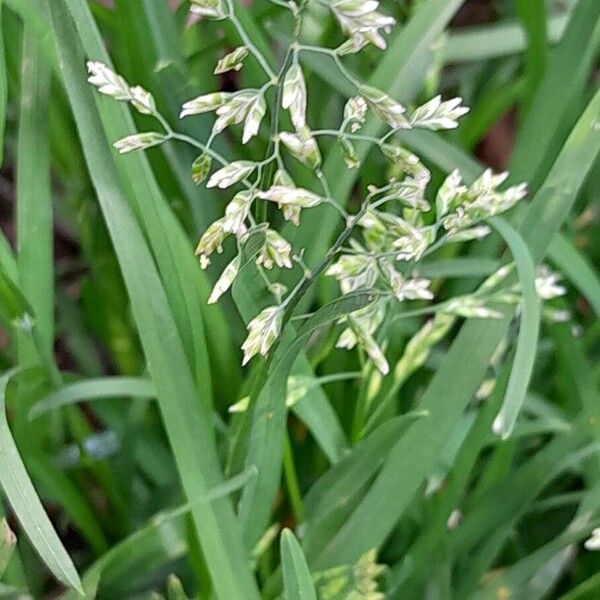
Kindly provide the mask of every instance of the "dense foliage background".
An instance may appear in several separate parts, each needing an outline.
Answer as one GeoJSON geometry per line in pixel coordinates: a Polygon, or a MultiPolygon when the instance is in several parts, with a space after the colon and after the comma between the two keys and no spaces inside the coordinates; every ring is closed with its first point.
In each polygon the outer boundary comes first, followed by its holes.
{"type": "MultiPolygon", "coordinates": [[[[148,152],[119,157],[110,145],[120,137],[153,127],[149,119],[93,92],[86,82],[86,59],[109,63],[130,82],[152,91],[163,114],[184,133],[206,140],[211,128],[210,116],[178,121],[179,107],[193,96],[218,89],[232,91],[254,83],[257,68],[250,58],[240,72],[212,75],[217,60],[241,43],[230,23],[190,20],[189,2],[160,0],[1,0],[0,125],[4,151],[0,181],[0,316],[4,324],[0,344],[0,483],[6,520],[0,521],[0,598],[77,598],[80,584],[89,598],[275,598],[286,588],[287,598],[311,598],[307,563],[320,598],[520,598],[592,598],[599,595],[600,500],[600,203],[600,103],[597,62],[600,51],[600,2],[593,0],[393,0],[381,6],[399,21],[384,53],[373,47],[346,61],[354,73],[409,105],[459,94],[472,109],[455,132],[406,132],[401,141],[433,170],[435,187],[456,167],[472,182],[485,166],[510,170],[510,182],[529,181],[529,199],[509,216],[536,261],[544,261],[563,274],[567,295],[546,305],[539,342],[521,351],[538,356],[519,422],[511,438],[503,441],[490,432],[511,372],[519,330],[519,319],[457,321],[443,338],[422,349],[414,337],[427,318],[404,318],[393,323],[387,353],[392,372],[382,380],[360,354],[334,349],[329,329],[310,337],[287,389],[297,400],[288,413],[281,479],[271,436],[250,436],[260,415],[254,408],[233,414],[228,407],[249,396],[259,376],[259,360],[242,369],[240,348],[248,321],[266,301],[261,281],[244,277],[218,306],[205,304],[212,284],[232,253],[230,247],[203,273],[192,252],[199,236],[224,209],[226,194],[194,186],[190,168],[198,153],[175,141],[148,152]],[[279,485],[274,505],[263,489],[279,485]]],[[[441,300],[473,290],[498,267],[506,247],[496,234],[484,242],[445,246],[422,266],[441,300]]],[[[307,55],[304,67],[310,92],[309,119],[315,130],[339,117],[351,89],[325,55],[307,55]]],[[[276,66],[290,30],[290,12],[266,0],[236,4],[241,22],[255,44],[276,66]]],[[[333,195],[352,210],[368,185],[388,168],[378,153],[367,154],[361,170],[346,171],[335,152],[324,168],[335,185],[333,195]]],[[[320,208],[305,215],[292,241],[313,260],[329,247],[338,227],[320,208]]],[[[344,40],[328,14],[308,0],[304,35],[313,42],[331,47],[344,40]]],[[[226,157],[261,157],[268,140],[263,134],[242,149],[236,128],[215,143],[226,157]]],[[[334,297],[330,282],[323,281],[312,290],[302,309],[314,310],[334,297]]],[[[308,187],[312,183],[300,169],[293,174],[308,187]]]]}

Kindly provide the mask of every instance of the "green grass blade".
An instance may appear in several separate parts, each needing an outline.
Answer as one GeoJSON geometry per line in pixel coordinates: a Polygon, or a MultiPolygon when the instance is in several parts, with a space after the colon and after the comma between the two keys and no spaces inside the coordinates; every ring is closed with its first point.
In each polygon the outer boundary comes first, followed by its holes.
{"type": "MultiPolygon", "coordinates": [[[[219,308],[205,306],[210,289],[204,274],[199,270],[186,235],[162,196],[146,156],[140,152],[121,158],[117,165],[124,191],[147,235],[163,281],[189,361],[193,368],[198,389],[203,401],[211,404],[210,372],[206,345],[204,313],[210,339],[214,339],[226,328],[219,308]]],[[[81,0],[68,3],[68,8],[73,17],[87,57],[100,60],[110,66],[111,61],[87,4],[81,0]]],[[[47,16],[47,10],[41,0],[10,0],[10,6],[33,28],[37,31],[46,56],[53,64],[57,64],[53,36],[40,15],[47,16]]],[[[111,142],[130,134],[136,129],[127,105],[98,97],[97,104],[107,138],[111,142]]]]}
{"type": "MultiPolygon", "coordinates": [[[[580,341],[574,335],[568,324],[555,324],[550,331],[555,341],[557,355],[561,361],[561,370],[567,377],[567,385],[572,386],[574,399],[578,398],[578,402],[575,406],[584,417],[581,429],[591,440],[600,441],[600,433],[595,426],[598,396],[597,386],[594,376],[593,367],[588,359],[580,341]]],[[[596,460],[594,467],[596,474],[600,473],[600,461],[596,460]]]]}
{"type": "Polygon", "coordinates": [[[357,498],[362,496],[366,485],[379,470],[391,448],[403,434],[413,420],[428,417],[421,411],[413,411],[388,420],[363,439],[342,459],[313,484],[305,498],[306,521],[303,525],[307,529],[303,538],[303,544],[309,556],[317,550],[324,536],[334,534],[350,515],[357,498]]]}
{"type": "MultiPolygon", "coordinates": [[[[220,322],[217,309],[205,306],[209,291],[207,282],[193,255],[190,243],[172,211],[165,203],[144,152],[138,152],[119,159],[117,165],[123,189],[148,237],[167,295],[188,359],[193,371],[200,396],[207,406],[211,404],[210,372],[207,351],[204,314],[207,324],[220,322]]],[[[81,0],[76,0],[68,3],[68,10],[73,17],[85,52],[88,57],[101,60],[110,66],[111,62],[86,3],[81,0]]],[[[96,100],[106,137],[111,142],[135,131],[135,127],[127,106],[109,99],[96,97],[96,100]]]]}
{"type": "Polygon", "coordinates": [[[17,263],[12,248],[5,235],[1,232],[0,237],[0,266],[12,280],[15,281],[18,279],[18,274],[17,263]]]}
{"type": "Polygon", "coordinates": [[[64,508],[65,514],[86,539],[95,553],[100,554],[107,549],[108,543],[93,508],[88,503],[82,491],[69,479],[68,475],[55,466],[55,464],[39,451],[24,457],[32,479],[39,488],[41,496],[45,501],[58,504],[64,508]]]}
{"type": "Polygon", "coordinates": [[[549,258],[583,295],[590,304],[597,316],[600,316],[600,278],[597,272],[585,256],[577,248],[572,242],[565,237],[556,235],[553,239],[550,245],[548,253],[549,258]]]}
{"type": "Polygon", "coordinates": [[[2,25],[2,19],[3,3],[0,1],[0,165],[2,165],[4,154],[4,137],[6,121],[6,114],[8,95],[8,86],[4,44],[4,33],[2,25]]]}
{"type": "Polygon", "coordinates": [[[464,257],[442,259],[429,262],[424,262],[419,268],[419,274],[425,278],[434,279],[446,279],[466,277],[480,277],[489,276],[500,267],[498,260],[466,256],[464,257]]]}
{"type": "Polygon", "coordinates": [[[536,261],[543,257],[553,237],[570,212],[579,191],[595,163],[600,151],[600,129],[598,125],[600,117],[600,92],[596,92],[578,121],[562,149],[543,185],[532,201],[520,229],[536,261]]]}
{"type": "MultiPolygon", "coordinates": [[[[317,386],[310,390],[304,398],[293,406],[292,410],[307,426],[331,462],[336,462],[347,445],[347,441],[339,420],[321,387],[317,386]]],[[[249,248],[247,241],[244,247],[244,256],[240,273],[233,285],[232,297],[242,318],[246,324],[262,309],[266,308],[272,302],[272,298],[261,279],[256,266],[251,261],[262,245],[253,245],[254,250],[249,248]]],[[[314,377],[314,372],[305,354],[301,353],[292,367],[291,374],[307,377],[314,377]]],[[[261,240],[256,236],[257,241],[262,244],[261,240]]]]}
{"type": "Polygon", "coordinates": [[[548,579],[539,577],[540,570],[554,557],[562,555],[571,558],[568,546],[579,542],[590,534],[592,530],[600,524],[599,520],[593,515],[593,511],[583,510],[586,503],[593,507],[598,505],[600,488],[596,485],[584,493],[584,499],[579,508],[576,515],[565,530],[542,546],[524,557],[509,568],[496,580],[487,585],[478,593],[474,597],[478,600],[497,598],[499,589],[507,586],[521,597],[534,597],[534,591],[539,591],[541,580],[546,581],[548,579]]]}
{"type": "Polygon", "coordinates": [[[513,431],[517,418],[525,400],[535,361],[540,326],[541,310],[541,304],[536,291],[535,282],[536,272],[534,263],[530,253],[522,237],[510,226],[500,218],[494,218],[489,221],[501,235],[509,247],[516,266],[522,293],[522,304],[519,331],[516,350],[511,373],[508,383],[505,399],[501,409],[493,423],[493,431],[503,439],[507,439],[513,431]]]}
{"type": "MultiPolygon", "coordinates": [[[[24,35],[17,167],[17,210],[18,264],[20,288],[29,301],[35,315],[37,328],[46,354],[51,355],[53,350],[54,331],[53,211],[50,184],[50,166],[48,124],[50,81],[50,70],[39,49],[35,33],[26,27],[24,35]]],[[[21,336],[19,343],[19,353],[22,366],[27,367],[38,360],[37,353],[32,345],[30,337],[21,336]]]]}
{"type": "Polygon", "coordinates": [[[581,447],[581,439],[572,431],[553,440],[515,472],[508,481],[500,481],[497,485],[490,489],[464,520],[451,541],[454,555],[460,556],[477,548],[477,554],[467,567],[457,595],[468,598],[483,574],[489,567],[520,518],[546,485],[562,473],[600,452],[600,444],[596,443],[581,447]],[[498,493],[503,493],[503,503],[498,502],[498,493]]]}
{"type": "Polygon", "coordinates": [[[560,600],[588,600],[591,598],[597,597],[600,593],[600,573],[593,575],[566,593],[560,596],[560,600]]]}
{"type": "Polygon", "coordinates": [[[460,137],[463,146],[467,149],[472,150],[488,131],[523,95],[527,87],[525,78],[519,78],[510,82],[496,85],[490,88],[483,98],[479,99],[476,105],[462,121],[460,131],[460,137]]]}
{"type": "Polygon", "coordinates": [[[286,408],[285,404],[287,379],[293,364],[309,336],[322,326],[331,324],[340,318],[373,302],[375,298],[373,293],[363,291],[346,295],[322,307],[299,328],[297,332],[290,326],[283,331],[281,343],[275,351],[267,372],[254,391],[255,405],[252,411],[252,419],[249,448],[246,459],[246,470],[255,467],[258,471],[258,477],[248,482],[244,489],[239,506],[239,514],[244,530],[244,535],[247,547],[254,547],[268,526],[273,503],[279,486],[286,427],[286,408]]]}
{"type": "Polygon", "coordinates": [[[156,397],[156,389],[154,384],[150,379],[139,377],[106,377],[87,380],[66,385],[54,391],[36,403],[31,409],[29,415],[30,419],[38,418],[42,415],[54,410],[81,402],[99,399],[125,397],[151,398],[156,397]]]}
{"type": "MultiPolygon", "coordinates": [[[[83,55],[65,2],[52,0],[49,5],[55,32],[62,74],[82,143],[86,160],[123,274],[151,374],[156,386],[160,407],[186,495],[190,501],[221,482],[222,478],[211,428],[212,418],[206,406],[198,402],[194,383],[165,293],[144,238],[117,184],[118,179],[112,157],[106,143],[91,91],[83,82],[85,78],[83,55]]],[[[229,599],[256,598],[257,593],[235,517],[227,500],[219,500],[212,503],[196,505],[192,512],[196,530],[218,596],[229,599]]]]}
{"type": "Polygon", "coordinates": [[[299,543],[293,533],[288,529],[283,529],[281,536],[281,558],[283,570],[284,588],[284,596],[285,600],[317,600],[317,596],[307,563],[299,543]]]}
{"type": "MultiPolygon", "coordinates": [[[[88,568],[82,578],[84,587],[92,597],[99,591],[108,597],[123,597],[130,588],[135,588],[138,579],[142,579],[149,573],[163,569],[182,557],[188,550],[188,544],[185,533],[186,525],[185,517],[192,509],[195,504],[206,503],[226,496],[236,491],[251,477],[255,476],[255,471],[246,471],[209,490],[207,494],[177,508],[162,511],[152,516],[148,521],[134,532],[115,544],[88,568]]],[[[72,599],[72,595],[68,594],[60,600],[72,599]]]]}
{"type": "Polygon", "coordinates": [[[577,2],[563,39],[558,47],[554,49],[549,59],[546,74],[540,84],[529,111],[520,129],[516,145],[511,157],[510,170],[513,181],[528,180],[534,190],[538,187],[548,171],[577,118],[581,107],[580,99],[600,47],[600,4],[593,2],[577,2]],[[569,85],[565,86],[564,81],[569,81],[569,85]]]}
{"type": "Polygon", "coordinates": [[[527,83],[527,89],[521,105],[526,112],[530,105],[539,83],[543,76],[546,65],[547,57],[546,7],[544,0],[517,0],[517,13],[527,34],[527,46],[524,57],[525,65],[524,73],[527,83]]]}
{"type": "MultiPolygon", "coordinates": [[[[448,64],[453,64],[478,61],[518,54],[525,50],[527,43],[526,35],[520,23],[515,21],[503,21],[499,23],[483,26],[472,26],[459,29],[450,34],[444,48],[444,61],[448,64]]],[[[561,41],[569,20],[569,14],[560,14],[551,17],[547,20],[548,42],[554,44],[561,41]]]]}
{"type": "Polygon", "coordinates": [[[82,591],[81,581],[73,564],[47,516],[27,473],[14,442],[6,419],[5,404],[6,388],[13,374],[9,372],[4,374],[0,380],[0,484],[16,516],[39,556],[58,580],[78,591],[82,591]]]}

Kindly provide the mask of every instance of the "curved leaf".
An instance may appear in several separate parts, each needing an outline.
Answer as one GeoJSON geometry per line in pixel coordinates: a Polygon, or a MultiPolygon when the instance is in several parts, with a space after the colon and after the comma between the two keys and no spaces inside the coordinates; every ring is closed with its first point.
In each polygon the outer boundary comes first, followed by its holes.
{"type": "Polygon", "coordinates": [[[56,409],[84,401],[107,398],[114,398],[123,396],[145,398],[156,397],[156,389],[152,381],[146,378],[124,377],[105,377],[101,378],[91,379],[66,385],[52,392],[35,404],[30,410],[29,417],[33,419],[56,409]]]}
{"type": "Polygon", "coordinates": [[[0,484],[21,526],[42,560],[59,581],[83,593],[82,585],[76,570],[69,556],[44,510],[17,450],[6,419],[5,408],[5,397],[7,385],[16,372],[14,370],[3,375],[0,379],[0,484]]]}
{"type": "Polygon", "coordinates": [[[502,236],[509,247],[515,262],[522,291],[522,306],[519,331],[516,351],[503,405],[493,423],[493,432],[507,440],[513,430],[525,398],[533,370],[536,354],[540,326],[541,304],[536,292],[535,281],[536,274],[533,259],[522,237],[502,219],[497,217],[489,220],[492,225],[502,236]]]}
{"type": "Polygon", "coordinates": [[[317,600],[317,596],[306,560],[297,539],[289,529],[283,529],[281,536],[281,557],[283,570],[284,588],[284,594],[285,600],[317,600]]]}

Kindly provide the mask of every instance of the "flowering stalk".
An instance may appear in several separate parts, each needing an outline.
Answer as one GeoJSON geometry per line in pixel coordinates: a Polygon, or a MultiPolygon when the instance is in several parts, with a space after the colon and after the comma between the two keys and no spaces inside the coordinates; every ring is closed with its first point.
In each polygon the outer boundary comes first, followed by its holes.
{"type": "MultiPolygon", "coordinates": [[[[524,184],[500,190],[507,176],[486,171],[474,184],[466,187],[457,171],[451,174],[434,194],[429,189],[431,174],[418,157],[392,141],[394,134],[414,127],[435,130],[454,129],[467,111],[459,97],[444,101],[438,96],[411,111],[384,91],[365,85],[343,64],[343,57],[373,45],[383,50],[394,19],[380,12],[378,0],[335,0],[325,4],[348,39],[335,49],[312,46],[301,41],[303,15],[307,2],[274,3],[291,10],[295,18],[294,39],[284,52],[279,68],[274,70],[260,50],[254,45],[236,14],[233,0],[192,0],[191,11],[203,18],[230,21],[243,44],[219,59],[214,72],[240,71],[247,60],[256,60],[267,79],[257,87],[228,92],[208,92],[183,103],[180,118],[210,113],[215,115],[211,136],[204,142],[175,131],[157,109],[152,94],[138,86],[133,87],[102,63],[89,62],[90,83],[115,100],[128,102],[141,113],[155,117],[163,131],[134,134],[114,143],[120,153],[150,148],[174,139],[191,145],[201,152],[192,165],[191,177],[196,184],[232,191],[223,215],[207,228],[195,249],[202,268],[209,266],[212,253],[221,251],[231,237],[239,252],[220,275],[208,301],[213,303],[229,290],[239,272],[243,245],[257,226],[265,228],[264,245],[254,258],[260,275],[276,301],[249,321],[247,338],[243,345],[244,364],[257,354],[268,356],[304,294],[321,274],[336,278],[342,295],[364,289],[374,291],[374,303],[357,312],[339,317],[344,326],[338,341],[339,348],[361,347],[383,375],[390,370],[380,344],[385,318],[408,312],[396,310],[400,303],[433,300],[429,281],[417,275],[417,263],[446,244],[484,238],[490,231],[485,219],[507,211],[527,194],[524,184]],[[376,146],[388,163],[392,176],[382,182],[373,182],[355,214],[349,215],[330,191],[331,187],[321,168],[323,158],[318,139],[332,136],[341,147],[346,169],[361,167],[353,142],[365,141],[376,146]],[[342,75],[355,87],[356,95],[347,102],[338,128],[311,130],[308,115],[310,96],[300,58],[303,52],[317,52],[331,57],[342,75]],[[312,270],[301,262],[303,248],[296,248],[273,227],[269,206],[280,211],[283,219],[299,226],[302,212],[318,205],[329,205],[344,222],[340,235],[312,270]],[[240,156],[229,161],[211,148],[214,138],[240,125],[242,145],[260,134],[267,114],[271,124],[265,157],[257,162],[240,156]],[[274,268],[293,269],[293,261],[300,263],[304,271],[289,294],[270,274],[274,268]],[[318,192],[298,186],[288,172],[287,161],[297,161],[313,174],[318,192]],[[381,137],[364,135],[359,132],[369,111],[388,126],[381,137]],[[270,107],[266,99],[272,87],[277,91],[270,107]],[[288,116],[293,130],[283,128],[288,116]]],[[[495,318],[499,314],[493,305],[518,301],[518,289],[455,298],[417,311],[444,313],[469,318],[495,318]]]]}

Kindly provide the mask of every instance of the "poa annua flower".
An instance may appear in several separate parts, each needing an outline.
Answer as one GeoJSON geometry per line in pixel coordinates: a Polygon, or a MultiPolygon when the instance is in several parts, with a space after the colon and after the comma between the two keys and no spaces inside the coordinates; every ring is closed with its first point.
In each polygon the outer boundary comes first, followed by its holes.
{"type": "Polygon", "coordinates": [[[350,123],[351,132],[355,132],[358,131],[364,122],[366,117],[367,108],[367,104],[364,98],[360,96],[354,96],[348,100],[344,108],[344,121],[350,123]]]}
{"type": "Polygon", "coordinates": [[[154,98],[150,93],[140,86],[135,86],[130,89],[131,97],[131,104],[142,114],[150,115],[155,113],[156,109],[154,98]]]}
{"type": "Polygon", "coordinates": [[[280,268],[292,268],[291,254],[292,248],[290,243],[273,229],[267,229],[265,243],[257,257],[256,263],[263,266],[268,270],[272,269],[273,265],[277,265],[280,268]]]}
{"type": "Polygon", "coordinates": [[[405,349],[403,359],[404,363],[399,369],[413,370],[424,363],[432,347],[436,344],[443,338],[455,321],[456,317],[444,312],[439,312],[431,319],[426,322],[423,326],[408,342],[405,349]]]}
{"type": "Polygon", "coordinates": [[[283,185],[275,185],[268,190],[257,193],[257,197],[275,202],[281,206],[289,205],[301,208],[308,208],[316,206],[322,202],[322,198],[316,194],[302,188],[290,187],[283,185]]]}
{"type": "Polygon", "coordinates": [[[390,237],[390,231],[384,222],[380,217],[380,212],[373,209],[368,209],[360,220],[358,224],[362,229],[362,234],[368,248],[371,252],[383,252],[388,249],[390,237]]]}
{"type": "Polygon", "coordinates": [[[156,110],[156,106],[152,94],[140,86],[129,87],[124,78],[114,72],[103,63],[96,61],[89,61],[87,64],[89,75],[88,82],[98,88],[98,91],[116,100],[121,101],[130,102],[135,109],[142,114],[155,114],[156,110]]]}
{"type": "MultiPolygon", "coordinates": [[[[360,328],[370,335],[374,334],[381,324],[384,318],[384,311],[380,303],[375,302],[366,307],[352,313],[346,317],[340,319],[339,323],[349,323],[351,318],[353,324],[358,324],[360,328]]],[[[349,328],[342,332],[336,344],[337,348],[353,349],[358,343],[358,339],[353,329],[349,328]]]]}
{"type": "Polygon", "coordinates": [[[213,289],[208,300],[208,304],[216,303],[221,296],[230,288],[237,275],[238,274],[241,262],[241,256],[238,255],[228,264],[213,288],[213,289]]]}
{"type": "Polygon", "coordinates": [[[245,365],[251,358],[257,354],[264,356],[268,354],[269,350],[280,334],[283,316],[283,312],[280,306],[271,306],[261,311],[255,318],[251,320],[247,327],[249,334],[242,346],[244,354],[242,365],[245,365]]]}
{"type": "Polygon", "coordinates": [[[380,265],[391,289],[398,301],[411,300],[432,300],[434,296],[430,289],[431,281],[423,278],[406,278],[394,268],[390,261],[382,261],[380,265]]]}
{"type": "Polygon", "coordinates": [[[428,169],[426,169],[418,157],[409,151],[402,147],[394,144],[386,144],[380,146],[381,150],[386,157],[391,160],[393,164],[400,168],[403,172],[412,176],[422,182],[426,185],[431,180],[431,175],[428,169]]]}
{"type": "Polygon", "coordinates": [[[96,87],[100,93],[104,94],[111,97],[116,100],[125,101],[129,101],[132,96],[130,88],[124,78],[115,73],[103,63],[96,61],[89,61],[87,64],[89,75],[88,82],[96,87]]]}
{"type": "Polygon", "coordinates": [[[368,105],[379,118],[390,125],[393,129],[409,129],[411,125],[404,115],[406,111],[406,108],[387,94],[378,89],[363,84],[359,89],[360,93],[366,101],[368,105]]]}
{"type": "Polygon", "coordinates": [[[353,291],[364,288],[371,288],[375,283],[378,277],[378,272],[376,259],[369,255],[344,254],[326,270],[326,275],[334,277],[338,280],[343,293],[347,294],[353,291]]]}
{"type": "Polygon", "coordinates": [[[446,243],[454,243],[475,240],[481,240],[486,237],[491,233],[491,228],[486,225],[478,225],[470,228],[458,230],[447,234],[445,238],[446,243]]]}
{"type": "Polygon", "coordinates": [[[197,246],[195,253],[199,258],[201,268],[204,269],[210,264],[210,256],[215,250],[220,253],[222,252],[222,244],[227,234],[222,219],[221,219],[214,222],[210,225],[202,236],[197,246]]]}
{"type": "Polygon", "coordinates": [[[586,550],[591,551],[596,551],[600,550],[600,528],[595,528],[592,532],[589,538],[585,541],[584,546],[586,550]]]}
{"type": "Polygon", "coordinates": [[[237,193],[227,206],[225,211],[225,215],[222,220],[222,226],[225,231],[234,234],[239,237],[245,233],[247,229],[245,225],[254,197],[254,193],[248,190],[244,190],[237,193]]]}
{"type": "Polygon", "coordinates": [[[213,127],[213,133],[219,133],[232,124],[238,124],[245,120],[248,114],[250,107],[255,103],[258,95],[256,91],[245,90],[240,92],[235,93],[223,104],[216,109],[216,113],[218,117],[213,127]]]}
{"type": "Polygon", "coordinates": [[[380,304],[376,302],[360,311],[356,311],[342,320],[349,326],[341,334],[335,347],[351,349],[358,345],[364,350],[380,372],[385,376],[389,371],[389,366],[382,350],[375,340],[374,334],[383,320],[384,314],[380,304]]]}
{"type": "Polygon", "coordinates": [[[253,137],[257,135],[259,130],[260,125],[266,112],[266,103],[263,95],[260,94],[250,103],[245,120],[242,138],[242,143],[245,144],[253,137]]]}
{"type": "Polygon", "coordinates": [[[489,169],[467,189],[458,182],[458,175],[453,174],[447,179],[438,196],[438,219],[442,213],[441,223],[449,233],[454,234],[468,228],[482,220],[502,213],[510,209],[527,194],[527,187],[523,184],[511,187],[502,192],[497,189],[506,179],[508,175],[506,173],[494,174],[489,169]]]}
{"type": "Polygon", "coordinates": [[[302,132],[295,134],[287,132],[280,132],[279,138],[293,156],[302,163],[312,169],[318,168],[321,164],[321,155],[315,139],[308,134],[304,129],[302,132]]]}
{"type": "Polygon", "coordinates": [[[417,261],[420,260],[427,249],[433,243],[435,236],[435,232],[433,228],[427,226],[422,228],[410,225],[406,220],[403,224],[404,231],[401,236],[395,239],[392,244],[397,251],[395,259],[405,261],[413,260],[417,261]]]}
{"type": "Polygon", "coordinates": [[[401,181],[393,183],[388,195],[412,208],[417,209],[422,212],[426,212],[430,210],[430,205],[424,196],[426,187],[429,180],[429,175],[428,171],[424,177],[407,177],[401,181]]]}
{"type": "Polygon", "coordinates": [[[300,65],[295,62],[287,72],[283,83],[282,106],[285,109],[289,109],[291,119],[297,131],[302,130],[306,125],[306,116],[307,94],[306,86],[300,65]]]}
{"type": "Polygon", "coordinates": [[[191,0],[190,12],[201,17],[204,17],[218,20],[223,19],[228,15],[223,5],[222,0],[191,0]]]}
{"type": "Polygon", "coordinates": [[[360,167],[360,161],[357,154],[354,146],[350,140],[345,137],[341,137],[340,141],[342,148],[343,158],[346,165],[348,169],[352,169],[360,167]]]}
{"type": "Polygon", "coordinates": [[[436,215],[438,219],[444,217],[451,209],[452,205],[456,198],[465,193],[467,189],[462,183],[462,178],[458,170],[454,170],[444,181],[440,187],[437,194],[435,203],[436,207],[436,215]]]}
{"type": "Polygon", "coordinates": [[[248,56],[248,50],[245,46],[241,46],[229,53],[219,60],[213,74],[221,74],[232,70],[239,71],[243,65],[243,60],[248,56]]]}
{"type": "Polygon", "coordinates": [[[490,292],[496,288],[507,279],[508,276],[514,271],[515,267],[514,263],[509,263],[501,267],[486,279],[480,287],[479,289],[481,293],[486,293],[490,292]]]}
{"type": "Polygon", "coordinates": [[[410,117],[410,123],[412,127],[417,127],[426,128],[434,130],[447,129],[453,129],[458,127],[458,119],[466,114],[470,110],[466,107],[462,106],[462,98],[456,98],[442,103],[441,96],[437,96],[425,104],[415,110],[410,117]]]}
{"type": "Polygon", "coordinates": [[[166,139],[166,135],[156,132],[143,132],[145,133],[134,134],[121,139],[113,144],[120,154],[124,154],[133,151],[147,149],[160,144],[166,139]]]}
{"type": "Polygon", "coordinates": [[[482,174],[472,185],[469,191],[474,196],[481,196],[495,192],[499,186],[503,184],[509,176],[508,172],[503,172],[495,174],[491,169],[486,169],[482,174]]]}
{"type": "MultiPolygon", "coordinates": [[[[278,203],[278,207],[281,209],[284,219],[291,222],[297,226],[300,224],[300,219],[301,207],[296,205],[278,203]]],[[[275,186],[282,186],[290,188],[294,188],[295,186],[293,181],[287,172],[279,168],[274,177],[273,184],[275,186]]]]}
{"type": "Polygon", "coordinates": [[[193,182],[197,185],[201,184],[207,177],[210,171],[212,163],[212,159],[210,155],[206,153],[203,153],[195,159],[192,165],[192,178],[193,182]]]}
{"type": "Polygon", "coordinates": [[[358,329],[357,336],[360,344],[381,374],[385,376],[389,373],[389,365],[381,348],[377,343],[372,335],[365,334],[362,330],[358,329]]]}
{"type": "Polygon", "coordinates": [[[540,265],[537,270],[535,281],[536,290],[540,299],[544,300],[548,300],[565,295],[567,291],[565,287],[558,284],[561,278],[561,276],[557,273],[553,272],[545,265],[540,265]]]}
{"type": "Polygon", "coordinates": [[[376,12],[380,2],[376,0],[334,0],[331,4],[331,8],[344,32],[351,36],[351,45],[348,49],[342,48],[341,53],[345,53],[352,48],[356,51],[364,47],[367,43],[371,43],[381,49],[386,49],[386,42],[379,30],[387,32],[395,23],[395,18],[376,12]]]}
{"type": "Polygon", "coordinates": [[[184,104],[180,115],[181,119],[186,116],[215,111],[218,117],[213,125],[213,134],[219,133],[232,124],[238,124],[245,121],[242,140],[243,144],[257,134],[261,122],[266,111],[266,104],[262,93],[256,90],[244,90],[234,93],[213,93],[200,96],[184,104]]]}
{"type": "Polygon", "coordinates": [[[394,293],[399,301],[405,300],[432,300],[434,296],[432,291],[429,288],[431,284],[430,280],[422,278],[410,278],[396,286],[394,293]]]}
{"type": "Polygon", "coordinates": [[[241,160],[230,163],[212,174],[207,184],[207,188],[216,187],[223,189],[229,187],[242,180],[250,174],[255,169],[256,165],[251,161],[241,160]]]}
{"type": "Polygon", "coordinates": [[[215,92],[199,96],[183,104],[180,114],[180,118],[183,118],[192,115],[200,114],[216,110],[221,107],[231,98],[232,94],[224,92],[215,92]]]}
{"type": "Polygon", "coordinates": [[[493,319],[501,319],[502,313],[485,305],[485,300],[472,296],[461,296],[453,299],[448,302],[444,309],[445,312],[451,314],[468,318],[493,319]]]}

